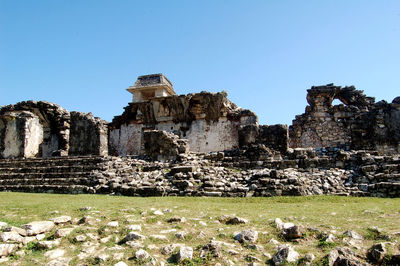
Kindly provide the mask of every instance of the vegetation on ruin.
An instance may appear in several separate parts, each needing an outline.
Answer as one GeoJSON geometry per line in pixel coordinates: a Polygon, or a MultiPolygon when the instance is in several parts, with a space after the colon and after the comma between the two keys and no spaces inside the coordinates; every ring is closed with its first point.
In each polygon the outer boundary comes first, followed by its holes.
{"type": "MultiPolygon", "coordinates": [[[[160,248],[172,243],[182,243],[193,248],[195,257],[190,261],[185,261],[190,265],[224,263],[229,260],[242,265],[249,261],[248,254],[268,263],[267,253],[273,255],[276,251],[270,240],[275,239],[282,243],[290,243],[302,257],[308,253],[313,253],[316,257],[313,263],[322,265],[328,252],[338,246],[346,246],[341,240],[345,231],[354,230],[365,238],[362,244],[355,252],[364,256],[368,248],[375,243],[388,241],[381,236],[387,235],[393,245],[388,247],[391,253],[397,253],[400,248],[397,243],[400,239],[400,199],[343,197],[331,196],[250,198],[225,198],[167,197],[163,198],[155,197],[146,198],[99,195],[72,195],[13,193],[1,192],[0,197],[0,221],[19,227],[28,222],[45,220],[62,215],[71,215],[74,224],[84,216],[89,215],[98,219],[94,225],[78,225],[68,237],[62,238],[61,245],[67,252],[67,256],[72,258],[70,264],[82,262],[76,258],[82,247],[82,243],[76,243],[73,238],[79,234],[91,233],[100,238],[111,236],[108,242],[100,243],[100,247],[122,246],[124,255],[123,261],[134,266],[137,262],[133,258],[136,250],[126,245],[116,244],[129,232],[126,225],[137,224],[142,226],[141,234],[148,236],[142,243],[144,249],[157,260],[176,265],[175,254],[161,255],[160,248]],[[307,230],[305,237],[297,241],[285,241],[274,223],[275,218],[280,218],[285,222],[291,222],[305,226],[307,230]],[[222,258],[199,258],[201,248],[212,239],[236,245],[236,247],[224,247],[222,258]],[[258,248],[240,244],[233,239],[234,233],[251,227],[260,233],[257,242],[258,248]],[[222,215],[235,215],[249,220],[249,224],[228,225],[219,223],[218,218],[222,215]],[[321,239],[321,234],[332,232],[340,239],[337,243],[328,243],[321,239]],[[172,217],[185,217],[187,221],[180,223],[168,223],[167,220],[172,217]],[[178,231],[188,232],[184,240],[178,239],[174,234],[178,231]],[[106,227],[109,221],[118,221],[120,225],[116,228],[106,227]],[[166,240],[151,238],[154,234],[167,236],[166,240]],[[384,232],[378,235],[372,228],[378,226],[384,232]],[[165,215],[153,215],[154,210],[161,210],[165,215]],[[234,255],[227,253],[229,249],[237,250],[238,254],[234,255]],[[167,233],[161,233],[162,230],[177,229],[167,233]],[[91,210],[79,210],[89,205],[91,210]]],[[[22,256],[13,256],[8,264],[30,265],[47,261],[43,254],[47,250],[38,250],[35,243],[30,243],[23,249],[27,252],[22,256]]],[[[104,252],[111,255],[106,264],[114,264],[119,261],[112,258],[113,252],[105,250],[104,252]]],[[[87,264],[95,264],[100,262],[92,257],[82,261],[87,264]]],[[[46,234],[46,239],[54,239],[54,230],[46,234]]]]}

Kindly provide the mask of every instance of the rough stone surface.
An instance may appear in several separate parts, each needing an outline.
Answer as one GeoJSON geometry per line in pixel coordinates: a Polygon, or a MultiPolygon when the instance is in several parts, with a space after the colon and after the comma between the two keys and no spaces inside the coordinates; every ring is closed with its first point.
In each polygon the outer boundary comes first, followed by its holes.
{"type": "Polygon", "coordinates": [[[0,257],[4,256],[8,256],[12,254],[17,248],[18,246],[15,244],[0,244],[0,257]]]}
{"type": "Polygon", "coordinates": [[[187,140],[180,139],[177,135],[164,131],[154,130],[149,131],[145,131],[143,136],[144,140],[144,143],[146,154],[154,159],[162,161],[161,160],[176,159],[179,154],[185,154],[188,152],[189,148],[187,144],[187,140]]]}
{"type": "Polygon", "coordinates": [[[369,260],[374,263],[381,263],[387,253],[387,250],[385,246],[385,243],[379,243],[374,245],[368,250],[368,251],[367,255],[369,260]]]}
{"type": "Polygon", "coordinates": [[[55,226],[54,222],[50,221],[36,221],[29,223],[22,226],[22,228],[26,230],[28,236],[34,236],[39,234],[44,233],[51,231],[54,227],[55,226]]]}
{"type": "Polygon", "coordinates": [[[375,99],[364,95],[363,91],[357,90],[352,86],[346,87],[334,86],[332,83],[325,86],[315,86],[308,90],[307,99],[309,105],[303,115],[297,116],[289,130],[290,142],[290,147],[316,147],[339,146],[346,146],[356,149],[376,149],[385,152],[399,152],[399,142],[400,138],[399,129],[400,121],[399,108],[395,102],[391,104],[383,101],[375,103],[375,99]],[[339,99],[343,104],[332,106],[332,100],[339,99]]]}
{"type": "Polygon", "coordinates": [[[282,265],[288,262],[296,262],[299,258],[299,254],[294,250],[292,246],[288,245],[283,245],[278,247],[278,250],[276,254],[275,253],[272,259],[276,266],[277,265],[282,265]]]}
{"type": "Polygon", "coordinates": [[[258,232],[254,230],[250,229],[248,229],[242,231],[236,235],[235,234],[234,239],[240,241],[238,242],[254,243],[257,241],[258,237],[258,232]]]}
{"type": "Polygon", "coordinates": [[[186,259],[192,259],[193,255],[193,249],[192,247],[184,246],[182,247],[181,247],[178,254],[178,258],[180,262],[184,261],[186,259]]]}
{"type": "Polygon", "coordinates": [[[108,123],[104,121],[99,118],[95,117],[90,113],[86,114],[81,112],[70,112],[71,119],[70,128],[70,143],[69,155],[108,155],[108,123]]]}

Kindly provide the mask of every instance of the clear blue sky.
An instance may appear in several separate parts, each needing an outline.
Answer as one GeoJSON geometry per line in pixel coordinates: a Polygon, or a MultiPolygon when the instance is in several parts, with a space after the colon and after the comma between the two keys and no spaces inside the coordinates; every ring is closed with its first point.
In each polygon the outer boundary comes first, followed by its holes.
{"type": "Polygon", "coordinates": [[[227,91],[230,99],[242,107],[256,111],[261,124],[291,123],[295,115],[303,113],[306,105],[306,90],[313,85],[332,83],[339,85],[353,85],[380,100],[392,101],[394,97],[400,95],[400,0],[325,1],[209,0],[130,1],[76,0],[0,0],[0,106],[24,100],[44,100],[54,102],[69,110],[88,112],[109,121],[116,115],[121,114],[125,105],[131,101],[131,96],[125,89],[134,83],[138,75],[163,72],[174,84],[175,91],[179,94],[203,91],[227,91]]]}

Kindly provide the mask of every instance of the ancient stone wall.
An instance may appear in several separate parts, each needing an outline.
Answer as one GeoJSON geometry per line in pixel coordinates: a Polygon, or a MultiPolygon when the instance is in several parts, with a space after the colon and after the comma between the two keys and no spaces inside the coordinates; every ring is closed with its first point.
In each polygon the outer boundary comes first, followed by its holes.
{"type": "Polygon", "coordinates": [[[71,112],[70,134],[70,138],[69,143],[70,144],[69,155],[108,155],[108,123],[104,121],[99,118],[95,118],[91,113],[71,112]]]}
{"type": "Polygon", "coordinates": [[[400,122],[398,115],[399,108],[395,103],[389,104],[383,101],[375,103],[374,98],[365,96],[362,91],[357,90],[353,87],[341,87],[330,84],[324,86],[313,87],[308,91],[307,100],[309,104],[306,108],[306,112],[296,117],[289,129],[290,143],[290,147],[295,148],[340,146],[349,149],[375,149],[387,152],[399,152],[399,147],[398,126],[400,122]],[[339,99],[343,104],[332,106],[332,100],[339,99]]]}
{"type": "Polygon", "coordinates": [[[87,114],[75,112],[70,112],[55,104],[41,101],[28,101],[6,106],[0,108],[0,158],[22,158],[43,157],[77,155],[108,155],[108,134],[107,123],[98,118],[94,118],[91,114],[87,114]]]}
{"type": "MultiPolygon", "coordinates": [[[[29,112],[31,117],[30,121],[27,121],[26,130],[22,130],[27,133],[25,135],[20,129],[17,134],[23,143],[27,142],[27,148],[32,151],[25,155],[31,157],[39,156],[48,157],[55,154],[62,155],[67,155],[69,148],[69,124],[70,116],[69,112],[56,104],[40,101],[28,101],[6,106],[5,106],[0,109],[0,119],[3,120],[3,134],[0,140],[2,143],[0,153],[4,153],[7,148],[4,143],[13,143],[15,141],[6,139],[12,137],[11,130],[17,130],[13,124],[13,119],[10,120],[10,115],[15,117],[22,112],[29,112]]],[[[3,156],[2,158],[15,157],[15,154],[3,156]]],[[[18,156],[24,156],[23,154],[19,154],[18,156]]]]}
{"type": "Polygon", "coordinates": [[[161,130],[173,133],[184,139],[188,140],[190,150],[194,152],[208,152],[233,149],[239,147],[239,140],[238,131],[241,126],[249,124],[255,124],[257,120],[255,114],[250,111],[241,109],[228,100],[225,93],[216,93],[203,92],[194,94],[154,98],[148,101],[131,103],[126,107],[124,113],[120,116],[116,116],[110,125],[110,153],[114,155],[137,155],[144,152],[143,132],[147,130],[161,130]]]}

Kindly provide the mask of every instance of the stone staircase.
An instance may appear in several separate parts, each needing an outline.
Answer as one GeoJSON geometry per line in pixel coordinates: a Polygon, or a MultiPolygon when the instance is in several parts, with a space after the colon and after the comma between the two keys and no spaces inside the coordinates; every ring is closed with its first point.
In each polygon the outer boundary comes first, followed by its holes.
{"type": "Polygon", "coordinates": [[[0,160],[0,191],[40,192],[53,193],[93,193],[93,187],[97,185],[97,181],[93,174],[94,171],[101,171],[105,169],[105,164],[108,160],[107,157],[93,156],[77,156],[75,157],[59,157],[45,158],[23,159],[16,159],[0,160]]]}

